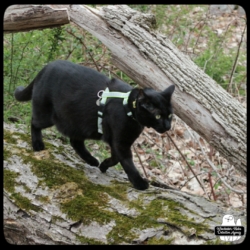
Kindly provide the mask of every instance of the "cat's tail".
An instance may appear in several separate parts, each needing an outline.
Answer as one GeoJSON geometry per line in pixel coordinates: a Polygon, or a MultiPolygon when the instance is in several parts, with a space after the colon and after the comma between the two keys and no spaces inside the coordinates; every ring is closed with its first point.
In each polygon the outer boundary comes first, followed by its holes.
{"type": "Polygon", "coordinates": [[[15,90],[14,95],[17,101],[23,102],[31,100],[32,96],[32,91],[34,83],[34,79],[26,88],[22,86],[17,87],[15,90]]]}

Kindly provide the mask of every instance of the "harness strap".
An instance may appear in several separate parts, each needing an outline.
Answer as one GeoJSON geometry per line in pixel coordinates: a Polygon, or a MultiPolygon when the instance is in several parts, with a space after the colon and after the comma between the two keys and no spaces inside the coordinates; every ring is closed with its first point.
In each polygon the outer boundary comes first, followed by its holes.
{"type": "Polygon", "coordinates": [[[121,98],[125,99],[123,101],[123,105],[126,105],[127,103],[130,92],[125,93],[121,92],[110,92],[108,86],[103,92],[101,98],[101,102],[99,103],[104,104],[105,104],[108,97],[109,98],[121,98]]]}
{"type": "Polygon", "coordinates": [[[97,104],[99,100],[99,107],[97,124],[99,133],[103,134],[102,126],[102,122],[103,110],[105,103],[106,105],[107,98],[123,98],[123,105],[125,106],[126,112],[128,116],[132,116],[132,112],[128,109],[128,104],[127,106],[128,100],[128,98],[130,94],[130,92],[125,93],[121,92],[110,92],[108,87],[103,91],[98,92],[97,96],[100,98],[97,102],[97,104]],[[102,95],[100,95],[100,92],[102,92],[102,95]]]}

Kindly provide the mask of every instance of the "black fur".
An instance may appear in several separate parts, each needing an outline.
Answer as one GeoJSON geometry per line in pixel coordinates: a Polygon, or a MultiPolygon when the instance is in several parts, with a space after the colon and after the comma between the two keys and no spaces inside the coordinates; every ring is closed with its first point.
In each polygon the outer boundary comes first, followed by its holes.
{"type": "Polygon", "coordinates": [[[148,188],[148,181],[142,178],[134,165],[130,147],[140,134],[145,126],[153,128],[160,133],[170,130],[172,109],[170,101],[174,88],[173,84],[161,93],[149,88],[144,89],[132,88],[131,86],[117,79],[110,79],[104,75],[92,69],[65,61],[56,61],[49,64],[43,68],[27,88],[19,87],[15,90],[15,98],[19,101],[27,101],[32,99],[32,115],[31,128],[32,144],[34,151],[44,150],[41,130],[51,126],[55,125],[60,132],[70,138],[70,143],[75,150],[88,164],[99,167],[102,172],[106,172],[108,168],[115,165],[120,162],[133,186],[137,189],[143,190],[148,188]],[[97,132],[97,115],[98,107],[96,104],[98,91],[106,89],[104,88],[109,87],[110,91],[128,92],[131,91],[128,101],[128,107],[132,112],[134,118],[127,116],[125,109],[120,98],[109,98],[104,106],[103,115],[103,135],[97,132]],[[109,144],[111,148],[111,157],[105,160],[99,165],[98,160],[91,155],[85,147],[84,142],[87,139],[103,140],[109,144]],[[132,103],[136,100],[136,106],[132,103]]]}

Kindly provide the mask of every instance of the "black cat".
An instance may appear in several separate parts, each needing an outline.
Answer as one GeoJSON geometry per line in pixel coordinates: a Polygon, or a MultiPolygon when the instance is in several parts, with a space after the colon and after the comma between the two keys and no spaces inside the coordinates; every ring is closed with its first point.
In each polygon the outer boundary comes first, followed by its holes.
{"type": "Polygon", "coordinates": [[[48,127],[55,125],[60,132],[70,138],[70,142],[72,146],[82,159],[92,166],[98,166],[103,173],[110,167],[115,165],[120,162],[128,177],[135,188],[142,190],[147,189],[149,185],[147,180],[141,177],[132,160],[132,155],[130,147],[140,134],[145,126],[154,128],[157,132],[162,133],[170,129],[172,117],[171,97],[176,86],[172,85],[162,92],[158,92],[150,88],[143,89],[133,88],[129,85],[117,79],[110,79],[106,76],[90,68],[71,63],[71,62],[58,60],[49,64],[42,69],[31,83],[26,88],[19,86],[15,91],[15,98],[19,101],[28,101],[32,99],[32,115],[31,128],[32,144],[34,151],[39,151],[44,149],[44,144],[42,138],[41,130],[48,127]],[[105,160],[99,165],[98,160],[91,155],[85,147],[84,142],[87,139],[103,140],[109,144],[111,148],[111,157],[105,160]],[[108,98],[106,103],[103,107],[103,111],[102,123],[103,135],[98,130],[97,121],[100,108],[97,104],[98,96],[98,92],[107,88],[111,91],[127,93],[130,92],[127,105],[123,105],[123,98],[108,98]],[[127,115],[128,111],[132,113],[131,117],[127,115]]]}

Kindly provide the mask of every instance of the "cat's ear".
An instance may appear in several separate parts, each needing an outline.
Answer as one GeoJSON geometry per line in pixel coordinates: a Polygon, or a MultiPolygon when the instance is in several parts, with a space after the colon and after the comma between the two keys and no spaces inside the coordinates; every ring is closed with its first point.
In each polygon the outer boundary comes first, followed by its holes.
{"type": "Polygon", "coordinates": [[[154,111],[154,107],[153,105],[150,101],[144,90],[145,89],[139,89],[138,100],[140,104],[140,106],[147,110],[147,111],[152,112],[153,109],[154,111]]]}
{"type": "Polygon", "coordinates": [[[170,99],[175,89],[175,85],[171,85],[163,91],[162,94],[166,99],[170,99]]]}
{"type": "Polygon", "coordinates": [[[139,89],[138,98],[138,100],[143,100],[147,98],[147,97],[143,89],[139,89]]]}

